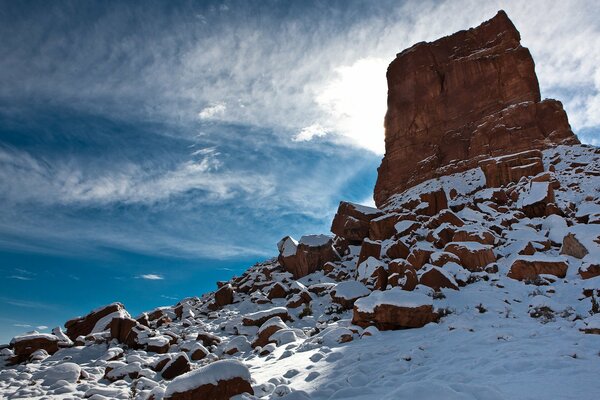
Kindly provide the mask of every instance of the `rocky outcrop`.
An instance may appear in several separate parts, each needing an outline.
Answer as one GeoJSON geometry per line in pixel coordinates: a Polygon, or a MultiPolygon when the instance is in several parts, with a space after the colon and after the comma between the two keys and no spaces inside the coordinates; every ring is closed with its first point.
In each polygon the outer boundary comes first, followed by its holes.
{"type": "Polygon", "coordinates": [[[224,285],[215,292],[215,303],[218,307],[222,307],[233,303],[234,290],[231,284],[224,285]]]}
{"type": "Polygon", "coordinates": [[[382,211],[373,208],[343,201],[339,205],[338,210],[333,219],[331,228],[331,232],[340,237],[346,239],[351,242],[356,242],[360,243],[363,239],[369,235],[369,231],[370,221],[382,215],[382,211]]]}
{"type": "Polygon", "coordinates": [[[104,306],[95,310],[83,317],[76,318],[65,322],[66,334],[71,340],[75,340],[79,336],[86,336],[92,332],[100,320],[105,319],[107,323],[102,327],[98,327],[101,329],[106,329],[113,318],[107,319],[106,317],[114,313],[116,318],[120,312],[124,312],[124,306],[120,303],[113,303],[109,305],[104,306]]]}
{"type": "Polygon", "coordinates": [[[297,279],[321,269],[327,262],[339,260],[339,255],[333,245],[333,238],[326,235],[305,235],[297,242],[289,236],[284,238],[278,243],[279,253],[278,260],[285,270],[291,273],[297,279]]]}
{"type": "Polygon", "coordinates": [[[381,330],[393,330],[407,328],[414,328],[421,327],[431,322],[437,321],[438,315],[433,309],[432,300],[428,296],[418,293],[405,291],[398,288],[394,288],[386,291],[374,291],[368,296],[359,299],[355,302],[352,323],[365,328],[369,326],[374,326],[381,330]]]}
{"type": "Polygon", "coordinates": [[[544,171],[542,159],[542,152],[539,150],[531,150],[505,156],[492,158],[480,161],[479,165],[484,173],[486,180],[486,186],[491,187],[497,187],[504,186],[512,182],[518,182],[523,176],[534,176],[544,171]]]}
{"type": "Polygon", "coordinates": [[[28,360],[33,353],[39,350],[43,350],[50,354],[54,354],[59,348],[59,338],[50,334],[44,334],[34,333],[15,337],[10,343],[10,347],[13,349],[14,355],[10,362],[15,363],[19,363],[28,360]]]}
{"type": "Polygon", "coordinates": [[[543,274],[556,276],[560,278],[565,278],[568,267],[567,262],[563,260],[544,256],[522,256],[514,261],[508,273],[508,277],[518,280],[524,281],[527,280],[535,280],[538,276],[543,274]]]}
{"type": "MultiPolygon", "coordinates": [[[[527,48],[521,46],[519,33],[505,13],[501,10],[495,17],[475,28],[459,32],[430,43],[421,42],[398,54],[387,70],[388,90],[388,108],[385,119],[385,137],[386,153],[381,164],[374,195],[377,206],[381,208],[391,196],[426,180],[476,167],[481,160],[530,150],[543,149],[556,144],[574,144],[578,142],[571,129],[561,103],[555,100],[542,100],[532,58],[527,48]]],[[[500,173],[491,175],[489,184],[496,185],[516,176],[500,173]]]]}

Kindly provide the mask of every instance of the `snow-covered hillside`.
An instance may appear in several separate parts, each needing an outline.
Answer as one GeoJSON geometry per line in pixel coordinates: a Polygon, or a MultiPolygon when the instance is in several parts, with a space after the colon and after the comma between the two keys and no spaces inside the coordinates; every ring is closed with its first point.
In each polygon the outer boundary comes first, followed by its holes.
{"type": "MultiPolygon", "coordinates": [[[[422,183],[391,199],[382,211],[357,206],[356,210],[371,219],[370,236],[360,243],[337,236],[333,242],[333,259],[319,266],[316,271],[295,279],[276,258],[250,267],[244,275],[219,284],[220,290],[139,315],[134,321],[118,302],[68,324],[65,334],[57,328],[52,335],[32,334],[14,339],[11,349],[3,348],[0,372],[0,399],[163,399],[226,398],[235,394],[240,399],[597,399],[600,385],[600,149],[583,146],[559,146],[543,152],[544,172],[498,188],[486,188],[486,178],[480,168],[422,183]],[[432,193],[442,189],[448,205],[433,207],[432,193]]],[[[281,262],[315,246],[327,246],[328,238],[280,242],[281,262]]],[[[311,260],[307,255],[298,265],[311,260]]]]}

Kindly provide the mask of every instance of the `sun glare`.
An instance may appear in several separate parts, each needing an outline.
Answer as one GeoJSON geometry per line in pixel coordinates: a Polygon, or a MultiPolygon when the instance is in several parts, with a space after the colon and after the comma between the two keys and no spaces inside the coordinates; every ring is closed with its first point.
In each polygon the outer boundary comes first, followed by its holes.
{"type": "Polygon", "coordinates": [[[343,66],[336,69],[336,77],[326,85],[316,99],[318,104],[332,119],[331,131],[348,138],[355,144],[379,154],[384,154],[384,134],[383,121],[386,109],[387,86],[385,76],[386,70],[389,60],[378,58],[363,58],[349,66],[343,66]]]}

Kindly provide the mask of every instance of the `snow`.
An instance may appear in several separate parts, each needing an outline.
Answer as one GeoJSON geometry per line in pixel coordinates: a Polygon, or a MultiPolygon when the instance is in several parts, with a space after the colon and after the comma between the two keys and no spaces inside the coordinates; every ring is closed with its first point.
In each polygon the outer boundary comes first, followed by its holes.
{"type": "Polygon", "coordinates": [[[287,309],[284,307],[276,307],[265,310],[257,311],[258,312],[250,313],[245,315],[244,318],[254,321],[260,320],[261,319],[265,317],[271,317],[277,315],[275,314],[287,313],[287,309]]]}
{"type": "Polygon", "coordinates": [[[58,341],[57,337],[51,334],[49,334],[39,333],[35,331],[32,333],[26,334],[14,337],[11,341],[11,345],[15,344],[22,341],[26,341],[40,339],[45,339],[51,341],[58,341]]]}
{"type": "Polygon", "coordinates": [[[532,205],[536,203],[544,201],[548,195],[549,183],[547,182],[532,182],[529,190],[522,200],[522,206],[532,205]]]}
{"type": "Polygon", "coordinates": [[[370,313],[374,312],[376,307],[383,304],[408,308],[414,308],[426,305],[432,305],[433,303],[431,298],[420,293],[405,291],[399,288],[394,288],[384,291],[373,291],[369,296],[358,299],[355,303],[355,307],[360,311],[370,313]]]}
{"type": "Polygon", "coordinates": [[[381,210],[371,207],[358,204],[354,203],[348,203],[350,204],[359,212],[362,214],[367,215],[372,215],[381,213],[381,210]]]}
{"type": "Polygon", "coordinates": [[[373,257],[368,257],[367,259],[358,265],[357,276],[357,280],[361,281],[370,278],[377,269],[381,267],[387,269],[387,265],[381,261],[373,257]]]}
{"type": "Polygon", "coordinates": [[[95,325],[91,332],[92,334],[101,332],[105,331],[108,327],[113,318],[131,318],[129,314],[126,310],[122,309],[117,311],[116,311],[105,316],[98,320],[95,325]]]}
{"type": "Polygon", "coordinates": [[[298,242],[293,238],[289,236],[287,236],[278,243],[278,249],[279,251],[283,257],[287,257],[295,255],[296,253],[298,242]]]}
{"type": "Polygon", "coordinates": [[[79,378],[81,373],[81,369],[79,365],[71,362],[64,362],[66,363],[59,364],[45,370],[39,371],[33,375],[33,379],[36,380],[41,379],[43,385],[48,386],[54,385],[59,381],[63,381],[66,383],[76,383],[79,378]]]}
{"type": "Polygon", "coordinates": [[[302,244],[306,245],[310,247],[317,247],[325,245],[329,243],[332,239],[332,237],[327,235],[304,235],[306,236],[302,236],[299,243],[302,244]]]}
{"type": "Polygon", "coordinates": [[[219,381],[229,380],[236,378],[241,378],[249,382],[251,381],[250,373],[247,367],[241,362],[233,360],[221,360],[187,373],[175,378],[167,387],[165,391],[165,397],[169,397],[176,393],[184,393],[204,385],[218,385],[219,381]]]}
{"type": "Polygon", "coordinates": [[[366,296],[372,292],[362,283],[355,281],[345,281],[336,285],[332,292],[336,297],[341,298],[345,300],[350,300],[355,299],[366,296]]]}

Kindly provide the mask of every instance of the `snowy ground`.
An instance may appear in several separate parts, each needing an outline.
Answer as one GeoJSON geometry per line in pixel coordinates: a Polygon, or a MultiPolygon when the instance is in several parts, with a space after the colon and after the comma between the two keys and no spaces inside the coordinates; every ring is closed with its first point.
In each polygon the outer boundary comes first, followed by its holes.
{"type": "MultiPolygon", "coordinates": [[[[600,262],[600,224],[577,223],[576,218],[551,216],[547,218],[522,218],[500,234],[494,247],[499,272],[470,274],[459,266],[444,266],[456,279],[471,277],[470,283],[459,290],[443,289],[438,293],[420,284],[415,290],[431,298],[435,308],[447,314],[437,323],[431,323],[422,328],[380,332],[371,326],[365,330],[351,324],[352,310],[342,310],[333,302],[328,292],[340,282],[320,271],[296,281],[288,273],[279,271],[276,260],[249,268],[245,279],[254,288],[247,293],[236,293],[236,303],[212,312],[207,305],[214,298],[212,293],[184,301],[183,318],[176,318],[173,306],[163,309],[173,322],[152,329],[157,336],[175,338],[166,356],[193,352],[198,332],[210,332],[222,338],[221,344],[208,348],[211,354],[203,360],[191,362],[194,369],[220,359],[237,359],[249,367],[255,396],[244,395],[239,398],[336,399],[561,399],[596,399],[600,389],[600,335],[582,333],[581,329],[592,326],[592,299],[583,295],[583,289],[600,289],[600,277],[584,280],[576,272],[586,262],[600,262]],[[568,264],[567,276],[542,286],[507,278],[508,269],[529,241],[538,249],[532,259],[565,260],[568,264]],[[292,316],[283,329],[270,336],[276,343],[254,349],[250,346],[260,328],[242,324],[244,316],[282,306],[292,316]],[[288,290],[310,290],[310,307],[287,308],[291,297],[268,300],[265,296],[273,282],[282,282],[288,290]],[[561,240],[570,231],[582,237],[590,252],[583,260],[559,254],[561,240]],[[340,340],[349,335],[352,341],[340,340]]],[[[48,358],[42,353],[34,361],[14,366],[0,366],[0,399],[69,399],[74,398],[159,400],[170,383],[152,368],[164,355],[129,348],[99,332],[93,339],[86,339],[85,345],[63,349],[48,358]],[[113,368],[112,377],[121,378],[112,382],[105,377],[106,366],[113,368]]],[[[561,187],[555,192],[557,205],[562,209],[575,204],[577,217],[600,215],[600,156],[592,147],[574,146],[545,151],[546,168],[553,164],[561,187]]],[[[503,220],[518,214],[516,209],[498,213],[486,201],[491,192],[483,188],[482,175],[478,169],[418,185],[395,200],[398,205],[433,187],[458,190],[458,195],[449,205],[469,202],[476,205],[455,212],[472,231],[488,231],[503,220]]],[[[335,266],[349,273],[352,283],[357,271],[357,248],[335,266]]],[[[515,187],[525,197],[532,189],[524,180],[515,187]]],[[[353,284],[343,289],[348,295],[364,289],[353,284]]],[[[425,238],[428,229],[420,228],[411,237],[425,238]]],[[[12,352],[4,348],[2,354],[6,364],[12,352]]],[[[432,246],[422,239],[415,245],[432,246]]]]}

